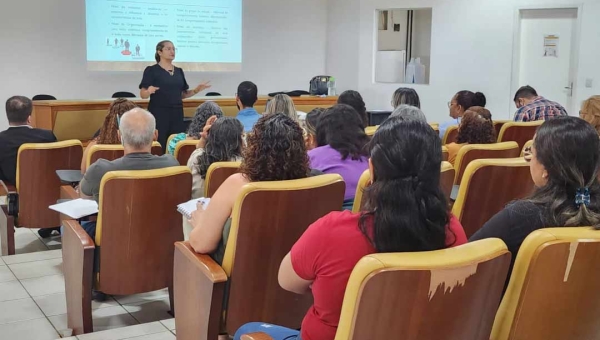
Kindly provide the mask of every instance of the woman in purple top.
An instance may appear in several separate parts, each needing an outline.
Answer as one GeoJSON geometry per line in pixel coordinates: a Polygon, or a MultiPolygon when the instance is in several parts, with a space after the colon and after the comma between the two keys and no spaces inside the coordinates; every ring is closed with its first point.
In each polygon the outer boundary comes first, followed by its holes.
{"type": "Polygon", "coordinates": [[[327,174],[338,174],[342,176],[346,184],[344,207],[351,209],[354,199],[359,179],[363,172],[368,169],[368,158],[365,146],[369,140],[364,130],[363,123],[359,113],[349,105],[338,104],[322,113],[319,118],[316,131],[317,141],[317,147],[308,152],[311,168],[319,170],[327,174]]]}

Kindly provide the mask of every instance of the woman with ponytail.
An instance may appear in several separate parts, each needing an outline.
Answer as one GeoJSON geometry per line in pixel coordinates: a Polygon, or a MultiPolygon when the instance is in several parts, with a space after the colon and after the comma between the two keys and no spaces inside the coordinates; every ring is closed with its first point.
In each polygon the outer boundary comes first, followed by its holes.
{"type": "Polygon", "coordinates": [[[500,238],[505,242],[512,254],[513,265],[521,245],[526,237],[534,230],[551,227],[591,227],[600,230],[600,185],[598,181],[600,162],[600,142],[597,131],[583,119],[566,116],[558,116],[547,121],[537,130],[531,150],[530,171],[535,187],[534,191],[529,198],[513,202],[493,217],[477,232],[471,237],[470,241],[488,238],[500,238]]]}
{"type": "Polygon", "coordinates": [[[283,260],[279,272],[279,282],[282,288],[300,294],[311,292],[314,298],[314,304],[305,316],[300,332],[277,326],[254,323],[244,325],[236,333],[234,339],[239,339],[242,334],[254,332],[265,332],[275,339],[334,340],[340,316],[345,289],[353,268],[361,258],[371,253],[433,251],[466,243],[466,236],[459,221],[450,214],[445,196],[440,189],[441,142],[437,134],[427,123],[419,121],[406,121],[401,117],[391,117],[380,126],[369,144],[370,153],[369,166],[372,184],[366,191],[366,211],[356,214],[347,211],[330,213],[310,226],[283,260]]]}
{"type": "MultiPolygon", "coordinates": [[[[486,108],[487,100],[484,94],[480,92],[475,92],[464,90],[456,93],[448,104],[449,114],[452,119],[439,125],[439,130],[440,138],[443,138],[448,127],[455,125],[459,125],[466,111],[475,106],[486,108]]],[[[447,141],[451,143],[456,141],[447,141]]]]}

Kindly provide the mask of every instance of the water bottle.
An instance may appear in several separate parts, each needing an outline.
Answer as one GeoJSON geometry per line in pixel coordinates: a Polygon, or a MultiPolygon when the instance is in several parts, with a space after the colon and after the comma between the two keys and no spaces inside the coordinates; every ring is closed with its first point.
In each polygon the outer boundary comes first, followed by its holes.
{"type": "Polygon", "coordinates": [[[336,96],[336,86],[335,79],[334,77],[330,77],[328,83],[327,82],[328,90],[328,96],[336,96]]]}

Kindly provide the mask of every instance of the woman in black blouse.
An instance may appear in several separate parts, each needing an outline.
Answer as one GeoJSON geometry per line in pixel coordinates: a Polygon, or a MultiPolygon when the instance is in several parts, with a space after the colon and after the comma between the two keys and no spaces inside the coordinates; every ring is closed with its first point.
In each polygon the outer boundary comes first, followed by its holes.
{"type": "Polygon", "coordinates": [[[529,234],[538,229],[553,227],[571,227],[586,226],[600,229],[600,185],[598,179],[600,163],[600,141],[594,128],[583,120],[575,117],[561,116],[546,121],[537,131],[531,151],[530,167],[533,180],[536,188],[529,198],[512,202],[503,210],[490,219],[482,228],[471,237],[469,241],[491,238],[500,238],[505,242],[512,254],[513,265],[522,243],[529,234]]]}
{"type": "Polygon", "coordinates": [[[183,99],[188,98],[210,87],[209,82],[202,83],[195,88],[190,90],[185,77],[183,70],[173,65],[173,61],[175,57],[175,49],[172,42],[165,40],[157,44],[155,57],[157,64],[147,67],[144,72],[142,81],[139,86],[141,98],[145,99],[150,98],[148,109],[155,117],[157,129],[159,133],[158,140],[164,149],[169,135],[183,132],[185,130],[183,122],[183,99]]]}

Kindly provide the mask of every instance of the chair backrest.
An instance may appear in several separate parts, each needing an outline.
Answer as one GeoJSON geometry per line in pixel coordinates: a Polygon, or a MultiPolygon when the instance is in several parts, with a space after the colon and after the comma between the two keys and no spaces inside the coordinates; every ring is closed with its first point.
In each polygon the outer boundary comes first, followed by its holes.
{"type": "Polygon", "coordinates": [[[353,213],[357,213],[363,210],[363,207],[365,200],[363,200],[363,196],[365,188],[369,185],[370,179],[370,172],[367,168],[363,173],[359,179],[357,186],[356,191],[355,197],[352,210],[353,213]]]}
{"type": "Polygon", "coordinates": [[[442,139],[442,145],[445,145],[456,141],[458,134],[458,125],[450,125],[446,130],[444,135],[442,139]]]}
{"type": "Polygon", "coordinates": [[[172,167],[163,169],[139,171],[121,171],[109,172],[102,178],[100,190],[99,211],[95,240],[99,250],[99,279],[97,289],[112,295],[126,295],[157,290],[167,287],[172,280],[173,266],[174,243],[184,239],[181,224],[181,217],[175,206],[190,199],[192,180],[188,167],[172,167]]]}
{"type": "Polygon", "coordinates": [[[379,127],[379,125],[375,126],[370,126],[366,128],[365,129],[365,133],[368,135],[366,136],[372,137],[375,133],[379,127]]]}
{"type": "Polygon", "coordinates": [[[455,175],[455,170],[452,164],[444,160],[441,165],[440,186],[445,195],[448,200],[450,200],[451,195],[454,183],[455,175]]]}
{"type": "Polygon", "coordinates": [[[500,134],[501,129],[503,125],[509,122],[513,122],[510,120],[493,120],[494,129],[495,129],[496,136],[497,138],[500,134]]]}
{"type": "Polygon", "coordinates": [[[478,230],[492,217],[506,206],[511,201],[523,198],[532,193],[534,186],[530,173],[529,163],[522,158],[514,158],[510,159],[481,159],[473,161],[468,166],[462,179],[456,201],[453,206],[453,213],[461,222],[468,238],[478,230]]]}
{"type": "MultiPolygon", "coordinates": [[[[97,144],[90,147],[90,149],[87,154],[86,165],[87,169],[99,159],[104,159],[110,161],[115,160],[124,156],[124,147],[119,144],[109,145],[111,144],[97,144]]],[[[158,142],[153,142],[151,153],[158,156],[162,155],[162,148],[158,142]]]]}
{"type": "Polygon", "coordinates": [[[37,94],[39,95],[35,95],[32,99],[32,101],[43,100],[56,100],[57,98],[51,95],[43,94],[37,94]]]}
{"type": "Polygon", "coordinates": [[[136,98],[136,95],[130,92],[124,91],[118,91],[120,92],[115,92],[112,96],[112,98],[136,98]]]}
{"type": "Polygon", "coordinates": [[[162,147],[159,142],[155,141],[154,141],[152,145],[151,152],[153,155],[157,155],[159,156],[164,154],[164,151],[162,147]]]}
{"type": "Polygon", "coordinates": [[[520,152],[520,148],[516,142],[503,142],[505,143],[483,144],[468,144],[463,146],[459,151],[456,158],[455,165],[456,172],[455,183],[456,185],[460,184],[464,173],[469,163],[476,159],[497,158],[514,158],[519,156],[520,152]]]}
{"type": "Polygon", "coordinates": [[[535,121],[533,122],[508,122],[503,125],[498,136],[498,142],[514,141],[518,143],[521,150],[527,141],[532,140],[539,126],[541,126],[545,121],[535,121]]]}
{"type": "Polygon", "coordinates": [[[442,161],[448,161],[449,157],[449,151],[447,147],[446,146],[442,146],[442,161]]]}
{"type": "Polygon", "coordinates": [[[498,239],[487,239],[452,248],[428,252],[374,254],[362,258],[355,267],[347,285],[335,340],[394,339],[488,340],[506,278],[511,256],[504,243],[498,239]]]}
{"type": "Polygon", "coordinates": [[[533,140],[528,140],[524,145],[521,152],[520,157],[524,157],[527,150],[529,148],[533,145],[533,140]]]}
{"type": "Polygon", "coordinates": [[[241,162],[215,162],[210,165],[207,171],[205,179],[205,188],[204,197],[211,198],[217,190],[224,181],[229,177],[234,174],[238,172],[241,164],[241,162]]]}
{"type": "Polygon", "coordinates": [[[76,170],[80,169],[83,150],[81,142],[77,140],[70,140],[54,143],[24,144],[19,148],[17,160],[16,189],[19,195],[19,211],[18,224],[23,227],[32,228],[47,228],[60,226],[60,218],[58,213],[49,209],[49,206],[55,204],[60,197],[60,189],[61,183],[55,170],[76,170]]]}
{"type": "Polygon", "coordinates": [[[439,124],[437,123],[432,123],[428,124],[432,127],[437,134],[439,134],[439,124]]]}
{"type": "Polygon", "coordinates": [[[192,154],[197,148],[198,140],[182,140],[177,143],[175,149],[174,156],[182,166],[186,166],[189,159],[192,154]]]}
{"type": "Polygon", "coordinates": [[[600,332],[600,294],[598,289],[600,282],[600,232],[588,227],[554,228],[537,230],[527,237],[520,248],[512,273],[508,287],[497,314],[490,339],[495,340],[520,339],[536,340],[549,339],[566,339],[573,340],[598,339],[600,332]]]}
{"type": "Polygon", "coordinates": [[[172,140],[177,134],[172,134],[168,136],[167,142],[165,148],[166,149],[172,140]]]}
{"type": "Polygon", "coordinates": [[[245,323],[257,320],[298,329],[306,312],[312,304],[312,294],[306,294],[302,296],[283,290],[278,283],[278,271],[282,260],[310,224],[332,211],[339,211],[343,203],[345,184],[339,175],[322,175],[304,179],[289,181],[249,183],[243,188],[237,199],[232,212],[232,222],[222,267],[229,278],[229,298],[225,324],[228,334],[234,334],[237,329],[245,323]]]}

